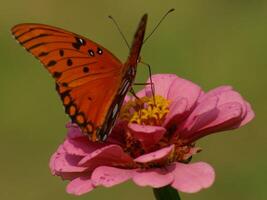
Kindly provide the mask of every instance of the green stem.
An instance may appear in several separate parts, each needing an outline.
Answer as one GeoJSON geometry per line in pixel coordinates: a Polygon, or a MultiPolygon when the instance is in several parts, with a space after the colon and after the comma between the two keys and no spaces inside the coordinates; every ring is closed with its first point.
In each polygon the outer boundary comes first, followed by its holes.
{"type": "Polygon", "coordinates": [[[166,187],[158,188],[153,188],[153,192],[156,199],[157,200],[181,200],[180,196],[179,195],[178,191],[170,186],[164,186],[166,187]]]}

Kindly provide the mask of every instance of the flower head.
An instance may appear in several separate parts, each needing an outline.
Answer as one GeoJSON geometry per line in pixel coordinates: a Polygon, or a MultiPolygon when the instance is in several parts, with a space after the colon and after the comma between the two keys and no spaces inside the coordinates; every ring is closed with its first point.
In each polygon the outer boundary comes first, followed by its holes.
{"type": "Polygon", "coordinates": [[[90,191],[99,186],[110,187],[131,179],[139,186],[150,186],[156,188],[170,185],[180,191],[192,193],[211,186],[215,178],[214,170],[209,164],[202,162],[188,164],[192,156],[201,150],[195,146],[195,141],[211,133],[237,128],[249,122],[255,116],[249,104],[235,91],[229,86],[222,86],[205,93],[194,83],[171,74],[152,75],[155,91],[154,97],[149,85],[137,93],[138,99],[131,97],[126,97],[117,123],[108,139],[105,143],[91,143],[86,136],[82,134],[78,126],[71,123],[67,125],[68,134],[63,144],[58,149],[51,158],[50,165],[52,173],[70,181],[67,187],[69,193],[80,195],[90,191]]]}

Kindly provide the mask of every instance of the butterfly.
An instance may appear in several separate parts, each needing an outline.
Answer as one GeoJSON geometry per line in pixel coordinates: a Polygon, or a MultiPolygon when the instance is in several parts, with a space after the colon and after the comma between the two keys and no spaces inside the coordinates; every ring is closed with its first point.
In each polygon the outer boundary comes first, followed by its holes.
{"type": "Polygon", "coordinates": [[[135,34],[127,61],[124,64],[109,51],[105,48],[97,43],[82,36],[60,28],[42,24],[33,24],[29,23],[16,25],[11,30],[14,37],[23,47],[41,61],[41,62],[56,81],[56,89],[62,100],[66,113],[70,116],[71,120],[79,126],[83,133],[87,134],[91,141],[104,141],[112,129],[118,116],[125,97],[132,87],[136,74],[136,70],[143,41],[147,22],[147,13],[141,19],[135,34]]]}

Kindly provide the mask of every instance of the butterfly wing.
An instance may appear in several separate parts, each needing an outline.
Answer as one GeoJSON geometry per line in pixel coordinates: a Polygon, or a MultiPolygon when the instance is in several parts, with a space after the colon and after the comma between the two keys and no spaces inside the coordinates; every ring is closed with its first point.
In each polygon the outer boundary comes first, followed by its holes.
{"type": "Polygon", "coordinates": [[[19,24],[12,28],[12,33],[17,41],[28,51],[33,54],[36,58],[40,60],[45,67],[56,80],[56,87],[65,107],[66,112],[71,118],[73,122],[78,124],[82,130],[94,141],[99,140],[98,132],[102,129],[111,106],[122,81],[123,65],[115,56],[102,46],[84,37],[62,29],[42,24],[19,24]]]}

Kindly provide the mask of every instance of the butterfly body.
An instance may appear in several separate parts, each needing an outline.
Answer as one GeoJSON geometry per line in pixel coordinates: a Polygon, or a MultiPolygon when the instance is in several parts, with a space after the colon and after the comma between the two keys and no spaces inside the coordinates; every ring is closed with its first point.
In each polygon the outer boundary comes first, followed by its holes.
{"type": "Polygon", "coordinates": [[[42,24],[19,24],[12,28],[12,33],[19,42],[28,51],[41,61],[41,62],[54,78],[56,82],[56,89],[60,96],[66,112],[74,123],[78,124],[82,131],[93,141],[105,140],[114,125],[117,118],[124,99],[127,93],[131,88],[135,78],[138,60],[143,41],[147,19],[147,15],[144,15],[140,22],[134,38],[128,59],[124,64],[110,52],[100,45],[84,37],[62,29],[42,24]]]}

